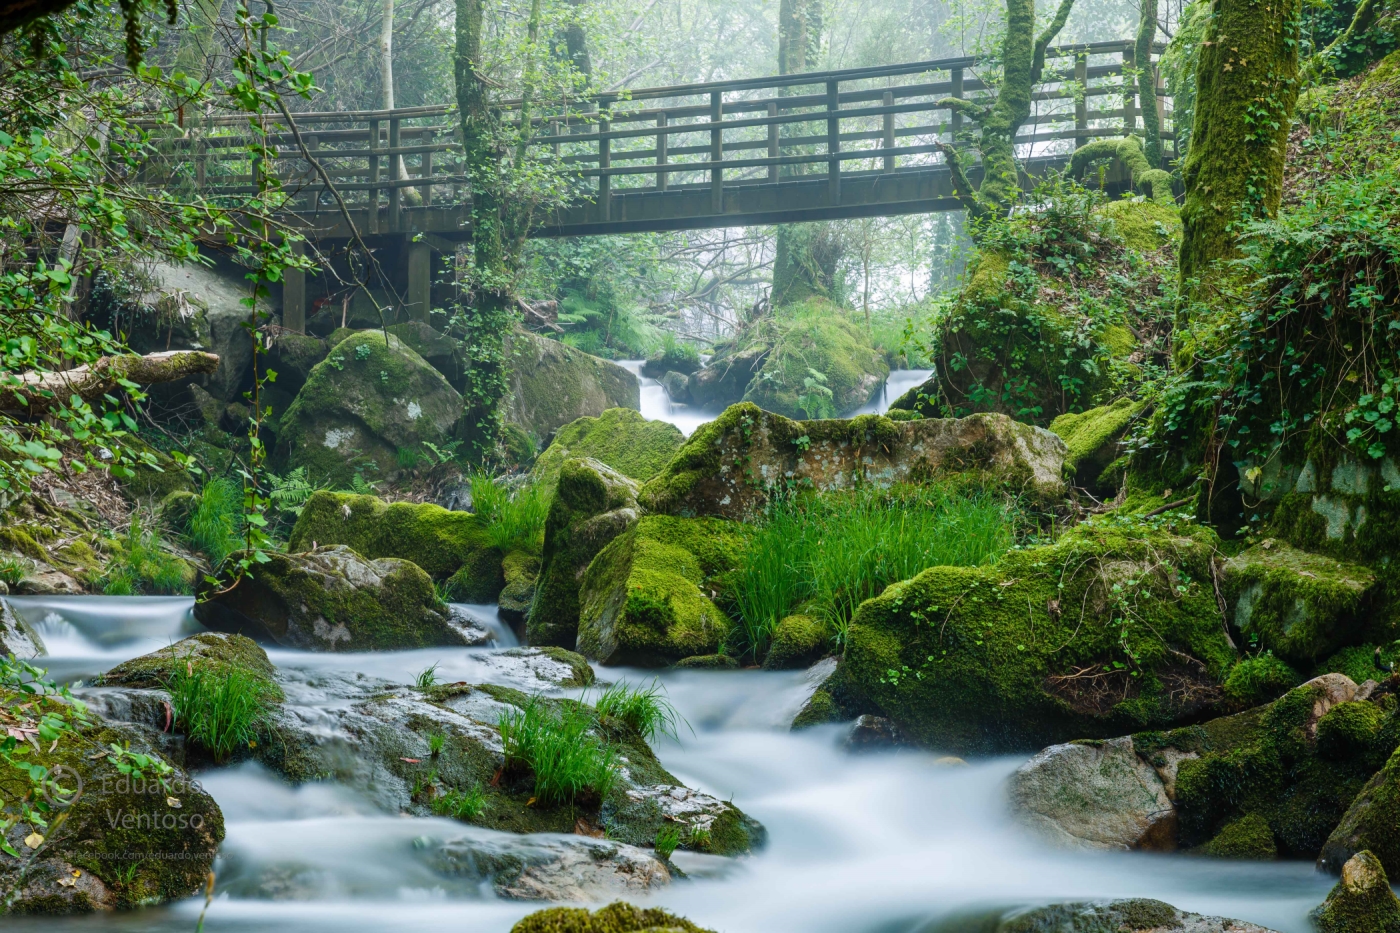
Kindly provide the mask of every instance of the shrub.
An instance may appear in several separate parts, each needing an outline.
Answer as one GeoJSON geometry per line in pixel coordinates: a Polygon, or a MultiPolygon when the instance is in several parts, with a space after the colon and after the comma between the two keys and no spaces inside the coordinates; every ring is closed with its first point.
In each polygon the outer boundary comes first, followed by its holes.
{"type": "Polygon", "coordinates": [[[614,719],[627,725],[648,740],[653,740],[659,733],[677,739],[677,722],[684,722],[665,695],[665,690],[659,681],[653,680],[650,686],[643,688],[634,688],[623,682],[612,684],[605,689],[594,705],[596,713],[603,719],[614,719]]]}
{"type": "Polygon", "coordinates": [[[128,527],[124,533],[112,541],[114,554],[110,559],[104,572],[98,579],[98,584],[106,595],[187,595],[193,592],[194,575],[191,566],[165,549],[152,519],[147,514],[137,511],[132,513],[128,527]]]}
{"type": "Polygon", "coordinates": [[[744,565],[736,574],[731,592],[739,624],[740,647],[758,659],[765,653],[779,620],[799,609],[827,621],[843,645],[849,620],[860,603],[882,592],[889,584],[912,577],[928,567],[941,565],[974,566],[992,562],[1015,542],[1016,516],[1003,500],[984,494],[956,492],[936,485],[885,491],[867,487],[850,492],[776,497],[753,531],[744,565]]]}
{"type": "Polygon", "coordinates": [[[243,501],[243,492],[230,479],[218,478],[208,481],[198,494],[198,503],[188,519],[188,536],[191,544],[206,556],[216,571],[229,555],[242,547],[241,532],[243,501]]]}
{"type": "Polygon", "coordinates": [[[256,677],[237,669],[215,673],[196,668],[192,664],[183,671],[177,670],[167,683],[175,721],[190,740],[210,753],[216,762],[224,762],[239,748],[248,746],[254,741],[266,717],[269,701],[266,685],[256,677]]]}
{"type": "Polygon", "coordinates": [[[570,803],[583,793],[605,798],[616,776],[618,765],[615,753],[590,731],[595,723],[592,711],[578,703],[564,702],[556,709],[533,696],[524,707],[505,712],[500,716],[499,725],[507,768],[524,766],[534,774],[534,794],[542,803],[570,803]]]}
{"type": "Polygon", "coordinates": [[[549,504],[542,492],[533,484],[520,487],[513,491],[483,471],[471,475],[473,509],[486,523],[488,536],[493,544],[502,551],[522,550],[538,554],[542,546],[544,525],[549,504]]]}

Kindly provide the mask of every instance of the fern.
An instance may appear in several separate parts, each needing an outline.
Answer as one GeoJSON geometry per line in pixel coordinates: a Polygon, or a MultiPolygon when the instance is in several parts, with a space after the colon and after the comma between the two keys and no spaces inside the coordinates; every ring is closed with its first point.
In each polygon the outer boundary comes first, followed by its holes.
{"type": "Polygon", "coordinates": [[[354,476],[351,483],[351,491],[359,495],[375,495],[377,492],[377,484],[373,482],[366,480],[362,474],[357,472],[354,476]]]}
{"type": "Polygon", "coordinates": [[[287,512],[299,517],[307,501],[317,488],[307,478],[305,467],[298,467],[284,477],[268,473],[269,497],[279,510],[287,512]]]}

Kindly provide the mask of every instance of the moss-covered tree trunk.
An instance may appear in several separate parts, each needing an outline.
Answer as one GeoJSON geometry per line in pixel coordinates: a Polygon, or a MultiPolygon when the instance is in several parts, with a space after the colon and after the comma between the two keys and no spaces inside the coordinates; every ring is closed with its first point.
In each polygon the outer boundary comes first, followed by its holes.
{"type": "Polygon", "coordinates": [[[980,188],[974,191],[955,150],[950,146],[942,147],[953,171],[955,191],[973,217],[994,213],[1007,213],[1020,197],[1019,164],[1015,156],[1014,139],[1029,117],[1033,91],[1043,72],[1046,48],[1062,29],[1075,0],[1062,0],[1053,19],[1039,37],[1035,36],[1036,17],[1035,0],[1006,0],[1006,25],[1002,49],[1003,72],[1000,86],[994,102],[987,107],[959,98],[947,98],[939,103],[977,122],[980,135],[978,145],[982,158],[983,178],[980,188]]]}
{"type": "Polygon", "coordinates": [[[471,290],[463,315],[466,331],[463,342],[467,358],[463,417],[458,427],[469,456],[479,460],[493,452],[502,427],[500,403],[508,389],[504,341],[511,323],[510,290],[512,279],[503,204],[499,195],[502,151],[485,83],[478,70],[481,59],[485,0],[456,0],[455,81],[463,135],[464,159],[471,188],[471,290]]]}
{"type": "MultiPolygon", "coordinates": [[[[779,226],[776,231],[772,297],[774,307],[793,304],[814,296],[829,297],[835,262],[820,245],[831,239],[828,224],[793,224],[779,226]]],[[[822,24],[821,0],[780,0],[779,15],[778,70],[779,75],[796,74],[814,70],[818,65],[822,24]]],[[[803,136],[806,132],[803,124],[787,124],[782,132],[803,136]]],[[[785,174],[802,174],[807,166],[787,166],[785,174]]],[[[779,93],[785,97],[795,89],[785,88],[779,93]]]]}
{"type": "Polygon", "coordinates": [[[1138,70],[1138,94],[1144,129],[1144,153],[1151,168],[1162,168],[1162,155],[1160,124],[1156,104],[1156,87],[1155,72],[1151,59],[1153,41],[1157,33],[1158,0],[1141,0],[1140,20],[1135,45],[1135,63],[1138,70]]]}
{"type": "Polygon", "coordinates": [[[1274,215],[1280,203],[1288,128],[1298,95],[1299,60],[1298,47],[1300,8],[1298,0],[1215,0],[1214,13],[1201,49],[1197,75],[1197,101],[1190,149],[1183,169],[1186,197],[1182,213],[1184,227],[1179,270],[1184,285],[1209,279],[1214,263],[1238,256],[1237,235],[1243,221],[1274,215]]]}

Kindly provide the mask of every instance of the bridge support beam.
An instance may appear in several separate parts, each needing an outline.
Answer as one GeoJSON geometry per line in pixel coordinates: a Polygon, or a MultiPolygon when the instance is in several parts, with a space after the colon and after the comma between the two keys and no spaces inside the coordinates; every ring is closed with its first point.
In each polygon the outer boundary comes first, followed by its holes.
{"type": "MultiPolygon", "coordinates": [[[[282,311],[282,328],[298,333],[305,333],[306,315],[306,273],[300,269],[286,269],[283,274],[282,311]]],[[[304,241],[298,241],[292,244],[292,252],[298,256],[304,255],[305,247],[304,241]]]]}
{"type": "Polygon", "coordinates": [[[432,247],[426,242],[408,242],[407,247],[407,261],[408,283],[406,309],[408,319],[429,323],[431,303],[431,293],[432,247]]]}

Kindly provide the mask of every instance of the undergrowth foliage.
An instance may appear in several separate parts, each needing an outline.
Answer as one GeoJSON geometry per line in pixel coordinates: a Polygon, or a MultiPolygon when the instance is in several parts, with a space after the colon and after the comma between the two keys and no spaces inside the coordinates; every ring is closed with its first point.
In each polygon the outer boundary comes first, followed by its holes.
{"type": "Polygon", "coordinates": [[[673,739],[678,738],[677,725],[685,721],[666,697],[664,688],[658,680],[645,687],[633,687],[624,682],[617,682],[606,687],[594,704],[595,711],[602,720],[615,720],[624,724],[650,741],[662,734],[673,739]]]}
{"type": "Polygon", "coordinates": [[[524,768],[533,775],[534,795],[544,804],[568,804],[586,796],[598,800],[605,798],[616,778],[619,767],[616,754],[592,731],[596,723],[594,711],[579,703],[565,701],[557,708],[533,696],[524,707],[503,712],[498,723],[507,769],[524,768]]]}

